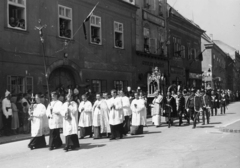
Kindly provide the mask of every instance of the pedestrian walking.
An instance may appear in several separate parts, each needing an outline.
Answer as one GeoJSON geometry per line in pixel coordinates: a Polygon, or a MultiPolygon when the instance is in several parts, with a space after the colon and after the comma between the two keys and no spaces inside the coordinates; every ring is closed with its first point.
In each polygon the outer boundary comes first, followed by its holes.
{"type": "Polygon", "coordinates": [[[184,98],[182,93],[181,90],[178,90],[176,100],[176,108],[179,118],[179,125],[180,127],[182,123],[182,119],[185,109],[185,98],[184,98]]]}
{"type": "Polygon", "coordinates": [[[216,95],[214,90],[212,90],[211,93],[211,105],[212,103],[211,110],[211,114],[213,117],[214,113],[215,111],[215,115],[217,115],[218,101],[218,99],[216,95]]]}
{"type": "Polygon", "coordinates": [[[66,102],[62,105],[61,114],[63,117],[63,134],[65,137],[65,145],[64,150],[67,152],[69,149],[74,150],[79,148],[80,146],[78,138],[78,125],[77,127],[78,119],[78,106],[76,102],[74,101],[73,100],[73,96],[70,90],[66,97],[66,102]]]}
{"type": "Polygon", "coordinates": [[[143,127],[145,123],[145,107],[144,100],[140,99],[139,97],[139,93],[135,92],[137,93],[134,93],[134,95],[135,99],[131,102],[132,120],[131,133],[131,135],[143,134],[143,127]]]}
{"type": "Polygon", "coordinates": [[[117,96],[117,92],[116,90],[112,90],[111,93],[112,97],[113,98],[109,99],[109,107],[110,111],[109,116],[109,122],[111,130],[111,136],[110,140],[114,140],[114,139],[118,138],[122,139],[123,137],[123,123],[124,119],[123,106],[121,97],[119,97],[117,96]]]}
{"type": "Polygon", "coordinates": [[[31,123],[31,136],[32,138],[29,143],[28,146],[31,150],[37,148],[41,148],[46,147],[46,143],[45,136],[46,134],[45,129],[46,131],[48,126],[47,121],[46,108],[41,102],[41,95],[37,94],[35,96],[35,101],[36,103],[31,105],[31,109],[30,107],[29,112],[31,123]]]}
{"type": "Polygon", "coordinates": [[[191,118],[193,121],[194,119],[193,117],[194,113],[194,97],[195,95],[194,90],[192,87],[191,92],[189,98],[187,99],[186,108],[187,111],[189,116],[189,125],[190,123],[191,118]]]}
{"type": "Polygon", "coordinates": [[[221,114],[225,114],[226,110],[226,95],[224,91],[222,89],[222,92],[220,96],[220,102],[221,114]]]}
{"type": "Polygon", "coordinates": [[[202,114],[203,109],[203,105],[202,98],[200,92],[200,91],[198,88],[194,97],[194,116],[193,116],[194,118],[193,129],[196,128],[196,121],[198,118],[200,114],[201,112],[202,114]]]}
{"type": "Polygon", "coordinates": [[[123,130],[123,134],[126,135],[130,130],[130,125],[132,113],[132,111],[130,107],[130,99],[125,95],[124,91],[121,90],[120,92],[120,96],[122,100],[123,110],[124,115],[123,130]]]}
{"type": "Polygon", "coordinates": [[[62,141],[60,137],[60,130],[63,126],[63,119],[61,115],[61,112],[62,102],[58,100],[58,94],[57,92],[53,92],[52,91],[51,96],[52,99],[47,108],[47,112],[46,113],[48,118],[50,131],[49,142],[49,150],[53,150],[55,148],[60,148],[62,145],[62,141]]]}
{"type": "Polygon", "coordinates": [[[207,90],[204,90],[204,93],[202,97],[203,101],[203,106],[202,117],[203,125],[205,125],[205,118],[206,116],[207,124],[209,124],[210,120],[210,111],[212,104],[211,106],[211,101],[210,94],[209,96],[207,90]]]}
{"type": "Polygon", "coordinates": [[[92,117],[93,119],[92,114],[92,104],[88,99],[86,95],[82,95],[82,103],[81,101],[78,109],[80,113],[80,118],[79,122],[80,130],[80,137],[82,140],[85,136],[89,135],[91,139],[92,137],[92,120],[93,122],[92,117]]]}

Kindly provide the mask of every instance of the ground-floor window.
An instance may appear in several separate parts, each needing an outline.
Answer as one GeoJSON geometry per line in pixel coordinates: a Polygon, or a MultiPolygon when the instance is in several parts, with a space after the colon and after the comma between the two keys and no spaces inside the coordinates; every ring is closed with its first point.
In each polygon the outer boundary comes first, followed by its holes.
{"type": "Polygon", "coordinates": [[[102,80],[94,79],[92,80],[91,81],[91,86],[93,93],[100,93],[107,92],[107,81],[106,80],[102,80]]]}
{"type": "Polygon", "coordinates": [[[15,76],[8,76],[7,79],[7,87],[9,91],[13,94],[24,93],[33,92],[33,77],[15,76]]]}
{"type": "Polygon", "coordinates": [[[115,80],[114,83],[114,89],[119,90],[126,90],[126,89],[128,85],[128,81],[120,80],[115,80]]]}

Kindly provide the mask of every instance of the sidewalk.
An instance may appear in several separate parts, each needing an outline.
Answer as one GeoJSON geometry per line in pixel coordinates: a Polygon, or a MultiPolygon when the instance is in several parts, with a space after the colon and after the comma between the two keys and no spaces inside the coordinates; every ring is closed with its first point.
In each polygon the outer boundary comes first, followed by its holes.
{"type": "Polygon", "coordinates": [[[231,124],[230,124],[225,127],[220,128],[221,131],[225,132],[236,133],[240,133],[240,120],[239,120],[235,122],[231,124]]]}
{"type": "Polygon", "coordinates": [[[5,136],[1,136],[0,139],[0,145],[3,144],[12,142],[24,140],[32,138],[31,137],[31,135],[29,134],[16,134],[18,135],[5,136]]]}

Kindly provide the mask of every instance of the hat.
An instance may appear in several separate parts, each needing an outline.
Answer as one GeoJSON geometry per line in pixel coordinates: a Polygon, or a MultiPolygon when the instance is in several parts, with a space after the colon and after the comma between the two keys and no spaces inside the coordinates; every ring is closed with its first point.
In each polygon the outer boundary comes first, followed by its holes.
{"type": "Polygon", "coordinates": [[[195,89],[193,88],[192,87],[190,91],[192,92],[195,92],[195,89]]]}
{"type": "Polygon", "coordinates": [[[76,87],[74,90],[74,94],[77,95],[79,94],[79,91],[76,87]]]}
{"type": "Polygon", "coordinates": [[[9,96],[11,93],[7,90],[6,89],[5,96],[5,97],[9,96]]]}

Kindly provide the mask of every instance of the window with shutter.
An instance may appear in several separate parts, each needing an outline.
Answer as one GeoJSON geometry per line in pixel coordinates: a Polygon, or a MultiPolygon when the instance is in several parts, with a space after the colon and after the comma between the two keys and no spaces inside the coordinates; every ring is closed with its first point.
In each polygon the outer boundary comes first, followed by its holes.
{"type": "Polygon", "coordinates": [[[157,48],[157,39],[153,38],[150,38],[150,51],[152,54],[156,54],[157,48]]]}

